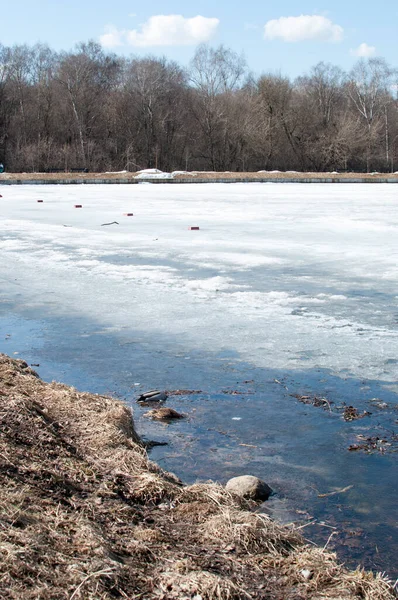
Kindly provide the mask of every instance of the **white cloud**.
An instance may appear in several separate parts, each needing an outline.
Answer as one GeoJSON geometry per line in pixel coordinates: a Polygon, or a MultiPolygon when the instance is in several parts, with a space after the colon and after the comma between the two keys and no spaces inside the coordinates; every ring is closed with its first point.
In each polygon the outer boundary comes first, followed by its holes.
{"type": "Polygon", "coordinates": [[[342,40],[344,31],[342,27],[334,23],[329,19],[320,15],[302,15],[297,17],[282,17],[278,19],[268,21],[265,26],[264,33],[264,37],[269,40],[280,39],[286,42],[298,42],[308,40],[312,40],[328,42],[338,42],[342,40]]]}
{"type": "Polygon", "coordinates": [[[350,50],[351,55],[359,57],[364,57],[366,58],[374,56],[376,53],[376,47],[368,45],[369,44],[363,43],[358,46],[358,48],[350,50]]]}
{"type": "Polygon", "coordinates": [[[170,46],[193,45],[207,41],[214,35],[219,24],[218,18],[207,18],[199,15],[192,18],[185,18],[181,15],[156,15],[149,18],[147,22],[142,25],[141,31],[135,30],[129,31],[127,37],[129,43],[134,46],[146,47],[147,46],[170,46]]]}
{"type": "Polygon", "coordinates": [[[112,48],[123,45],[123,37],[125,32],[117,30],[117,28],[111,25],[110,25],[105,28],[106,33],[100,36],[100,42],[103,47],[108,48],[112,48]]]}
{"type": "Polygon", "coordinates": [[[192,18],[186,18],[181,15],[156,15],[151,17],[137,29],[129,30],[117,30],[115,27],[109,26],[106,33],[100,37],[101,44],[106,47],[112,47],[125,44],[137,47],[166,46],[178,46],[195,45],[200,43],[209,41],[211,37],[215,34],[219,24],[219,19],[215,18],[207,18],[199,15],[192,18]]]}

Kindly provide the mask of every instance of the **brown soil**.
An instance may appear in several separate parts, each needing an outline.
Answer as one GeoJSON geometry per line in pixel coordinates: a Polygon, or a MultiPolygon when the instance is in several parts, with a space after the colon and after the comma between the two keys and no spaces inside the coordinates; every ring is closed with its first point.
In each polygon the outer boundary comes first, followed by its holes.
{"type": "MultiPolygon", "coordinates": [[[[186,180],[205,179],[211,181],[234,179],[243,180],[259,180],[263,179],[272,180],[289,179],[293,180],[314,179],[324,180],[325,179],[332,180],[336,179],[341,180],[361,179],[364,181],[376,181],[379,179],[387,179],[398,180],[398,175],[389,173],[372,174],[362,173],[343,173],[339,174],[311,172],[263,172],[194,172],[175,176],[175,179],[182,180],[186,180]]],[[[0,175],[0,180],[23,181],[36,181],[40,180],[57,182],[58,181],[72,180],[76,181],[93,180],[117,180],[121,182],[134,180],[134,178],[138,173],[127,172],[115,173],[83,173],[60,172],[56,173],[4,173],[0,175]]]]}
{"type": "Polygon", "coordinates": [[[390,584],[381,576],[362,571],[350,572],[337,563],[335,555],[307,543],[293,527],[282,527],[266,516],[253,512],[253,505],[230,494],[222,486],[212,483],[184,486],[174,475],[166,473],[149,460],[135,431],[130,411],[120,402],[107,397],[82,393],[59,383],[45,383],[23,362],[0,354],[0,598],[9,600],[108,599],[182,600],[191,599],[346,600],[351,599],[386,600],[395,598],[390,584]]]}

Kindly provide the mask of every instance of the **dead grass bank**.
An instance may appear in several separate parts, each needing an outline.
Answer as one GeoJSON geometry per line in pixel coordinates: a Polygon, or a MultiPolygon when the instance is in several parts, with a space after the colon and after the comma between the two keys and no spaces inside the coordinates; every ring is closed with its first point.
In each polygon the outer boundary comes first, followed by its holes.
{"type": "Polygon", "coordinates": [[[335,555],[308,544],[294,528],[283,527],[263,515],[253,513],[249,504],[233,496],[214,483],[185,486],[174,476],[163,471],[149,460],[135,432],[130,411],[120,402],[106,397],[84,393],[57,383],[43,383],[25,362],[0,355],[0,598],[9,600],[106,599],[120,598],[153,600],[185,599],[220,600],[256,599],[281,600],[393,600],[392,588],[382,576],[361,571],[349,572],[336,562],[335,555]]]}
{"type": "MultiPolygon", "coordinates": [[[[398,173],[347,173],[293,172],[224,172],[194,171],[177,175],[173,178],[182,181],[208,180],[216,182],[220,180],[272,180],[290,180],[294,181],[301,180],[337,180],[341,181],[360,180],[364,182],[376,182],[381,179],[397,181],[398,173]]],[[[108,180],[120,183],[134,181],[135,176],[139,174],[135,172],[86,173],[61,172],[55,173],[7,173],[0,174],[0,181],[10,182],[17,181],[25,182],[34,181],[43,181],[55,183],[69,181],[83,182],[87,180],[91,182],[108,180]]]]}

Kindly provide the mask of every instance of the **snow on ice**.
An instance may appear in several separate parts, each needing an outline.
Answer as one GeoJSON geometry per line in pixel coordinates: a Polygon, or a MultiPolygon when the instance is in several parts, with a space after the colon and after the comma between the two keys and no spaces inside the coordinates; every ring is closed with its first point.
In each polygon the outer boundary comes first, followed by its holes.
{"type": "MultiPolygon", "coordinates": [[[[2,228],[0,237],[2,294],[22,300],[30,310],[47,305],[52,316],[78,314],[94,319],[104,327],[138,329],[165,335],[190,349],[232,350],[255,366],[296,369],[304,367],[326,367],[339,374],[396,382],[398,347],[396,294],[398,275],[398,214],[396,208],[396,187],[376,184],[272,184],[249,184],[163,185],[6,186],[1,201],[2,228]],[[200,225],[200,233],[188,231],[191,225],[200,225]],[[124,212],[134,212],[134,219],[123,218],[124,212]],[[81,212],[72,209],[76,202],[83,204],[81,212]],[[116,222],[112,227],[101,227],[101,223],[116,222]],[[37,198],[43,198],[44,204],[37,204],[37,198]]],[[[146,176],[160,176],[159,172],[142,172],[146,176]]]]}

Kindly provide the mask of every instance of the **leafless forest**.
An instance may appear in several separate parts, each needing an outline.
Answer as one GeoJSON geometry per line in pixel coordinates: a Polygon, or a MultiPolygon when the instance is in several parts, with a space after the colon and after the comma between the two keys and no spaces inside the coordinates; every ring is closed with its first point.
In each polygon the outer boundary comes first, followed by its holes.
{"type": "Polygon", "coordinates": [[[226,48],[198,47],[188,69],[162,57],[122,58],[104,51],[96,42],[80,43],[72,52],[56,53],[45,45],[4,47],[0,43],[0,160],[10,172],[86,169],[90,171],[137,170],[152,167],[167,170],[257,171],[266,170],[389,172],[398,170],[398,120],[397,77],[395,70],[382,58],[361,59],[348,74],[335,65],[320,63],[295,80],[270,72],[257,77],[251,74],[243,57],[226,48]]]}

